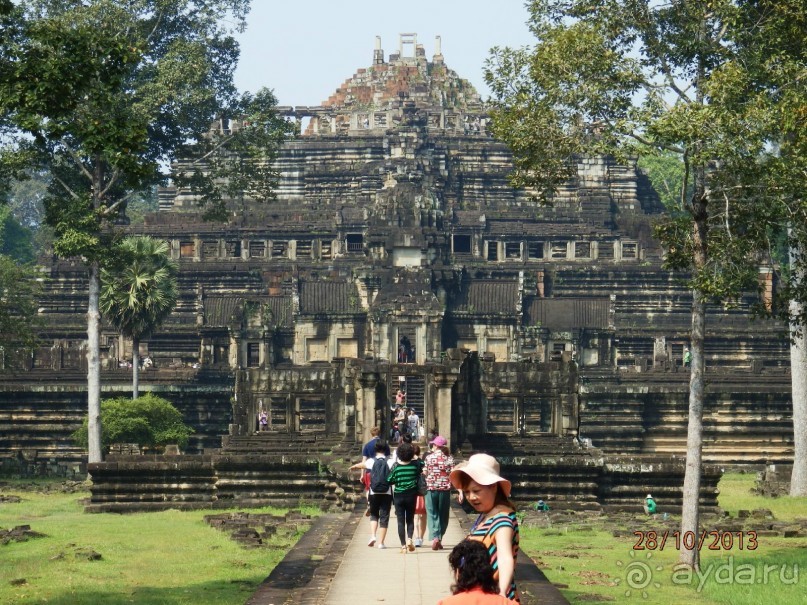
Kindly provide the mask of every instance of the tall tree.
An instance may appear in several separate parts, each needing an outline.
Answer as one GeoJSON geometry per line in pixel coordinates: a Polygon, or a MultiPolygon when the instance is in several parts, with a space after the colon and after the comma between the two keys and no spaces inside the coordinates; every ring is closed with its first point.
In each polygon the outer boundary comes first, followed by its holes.
{"type": "MultiPolygon", "coordinates": [[[[756,191],[743,180],[745,172],[756,171],[765,142],[764,116],[757,111],[758,99],[748,95],[747,77],[734,47],[739,7],[731,0],[677,0],[669,3],[650,0],[532,0],[529,25],[537,40],[533,47],[521,49],[494,48],[485,75],[493,93],[493,132],[509,144],[515,157],[514,184],[533,189],[545,201],[574,173],[579,155],[610,154],[623,161],[646,154],[673,154],[683,166],[683,179],[674,209],[655,230],[666,250],[665,265],[688,274],[692,292],[690,349],[692,354],[686,460],[681,531],[698,533],[702,454],[705,379],[704,344],[707,305],[710,300],[731,300],[743,291],[756,287],[755,251],[766,235],[767,218],[759,219],[756,191]]],[[[681,563],[697,568],[700,562],[697,548],[680,552],[681,563]]]]}
{"type": "Polygon", "coordinates": [[[132,338],[133,376],[133,399],[137,399],[139,392],[139,347],[141,338],[148,335],[168,317],[176,305],[177,297],[177,280],[178,266],[170,259],[168,243],[145,236],[137,236],[124,239],[118,248],[119,256],[101,270],[102,287],[100,299],[100,308],[104,317],[124,335],[132,338]]]}
{"type": "Polygon", "coordinates": [[[3,358],[0,367],[6,364],[9,355],[14,355],[16,351],[32,347],[36,341],[36,324],[37,303],[40,287],[34,266],[21,264],[8,256],[0,254],[0,354],[3,358]]]}
{"type": "Polygon", "coordinates": [[[116,241],[115,224],[130,198],[165,180],[159,169],[180,154],[192,156],[186,172],[202,203],[210,202],[211,215],[222,216],[233,183],[261,181],[249,191],[270,191],[274,176],[268,168],[279,140],[289,131],[287,123],[274,113],[275,99],[269,91],[239,98],[232,83],[239,50],[232,34],[243,27],[250,0],[88,0],[21,0],[6,21],[0,53],[0,124],[8,135],[17,135],[0,156],[0,177],[21,166],[50,173],[52,181],[45,203],[47,223],[54,228],[54,252],[63,257],[82,257],[88,269],[88,373],[89,461],[101,461],[100,426],[99,302],[101,266],[116,241]],[[208,136],[213,119],[245,116],[241,127],[208,136]],[[249,161],[227,162],[233,149],[253,154],[249,161]],[[212,178],[221,164],[229,170],[231,179],[212,178]]]}
{"type": "MultiPolygon", "coordinates": [[[[770,226],[774,245],[784,240],[789,248],[789,262],[771,263],[773,267],[784,266],[778,274],[784,286],[776,291],[777,297],[766,310],[778,316],[789,324],[791,339],[791,367],[794,437],[794,460],[790,493],[794,496],[807,496],[807,344],[805,340],[807,285],[807,180],[807,40],[804,34],[807,29],[807,11],[802,0],[739,0],[744,34],[736,40],[744,65],[753,75],[748,84],[765,92],[766,110],[769,116],[769,137],[771,144],[766,151],[761,172],[751,176],[765,184],[765,204],[775,212],[770,226]]],[[[769,256],[781,261],[779,250],[772,250],[769,256]]]]}

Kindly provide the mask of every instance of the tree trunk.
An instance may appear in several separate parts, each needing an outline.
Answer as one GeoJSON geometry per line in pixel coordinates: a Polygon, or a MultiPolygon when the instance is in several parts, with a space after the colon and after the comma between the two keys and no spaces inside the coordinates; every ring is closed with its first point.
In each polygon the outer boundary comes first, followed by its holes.
{"type": "MultiPolygon", "coordinates": [[[[801,326],[791,319],[790,329],[791,345],[791,370],[794,440],[794,453],[793,468],[791,476],[790,496],[807,496],[807,344],[804,333],[807,326],[801,326]]],[[[804,276],[797,266],[796,260],[799,251],[791,247],[790,252],[790,265],[793,272],[793,279],[800,283],[804,276]]],[[[798,317],[802,311],[801,304],[795,300],[790,300],[790,311],[791,317],[798,317]]]]}
{"type": "MultiPolygon", "coordinates": [[[[681,530],[682,548],[679,554],[679,562],[695,570],[699,570],[699,501],[702,472],[703,415],[705,384],[705,364],[704,347],[706,302],[702,291],[695,289],[693,293],[691,317],[691,372],[690,376],[686,463],[683,491],[681,530]],[[694,536],[694,548],[686,548],[687,544],[691,545],[694,536]]],[[[693,245],[693,267],[697,273],[705,269],[708,257],[708,200],[706,190],[705,166],[698,166],[693,171],[692,217],[693,221],[692,241],[693,245]]]]}
{"type": "Polygon", "coordinates": [[[697,546],[697,541],[699,526],[699,498],[701,481],[703,428],[702,420],[705,384],[704,379],[704,352],[705,306],[701,293],[696,291],[693,295],[691,344],[690,349],[692,354],[690,384],[686,463],[683,491],[683,502],[681,528],[682,542],[689,544],[689,539],[683,540],[686,535],[696,536],[695,548],[691,549],[682,548],[679,559],[680,562],[694,569],[699,568],[699,552],[697,546]]]}
{"type": "Polygon", "coordinates": [[[88,368],[88,447],[89,451],[88,463],[101,462],[103,458],[101,444],[100,390],[100,315],[99,306],[100,284],[100,268],[97,261],[89,263],[89,295],[87,319],[88,348],[87,352],[88,368]]]}
{"type": "Polygon", "coordinates": [[[139,395],[139,338],[133,335],[132,342],[132,362],[133,366],[132,389],[132,398],[137,399],[139,395]]]}

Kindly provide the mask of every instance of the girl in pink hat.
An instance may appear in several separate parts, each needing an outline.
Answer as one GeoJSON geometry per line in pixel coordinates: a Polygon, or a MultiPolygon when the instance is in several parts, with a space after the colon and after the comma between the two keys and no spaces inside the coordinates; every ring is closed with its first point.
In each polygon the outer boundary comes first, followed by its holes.
{"type": "Polygon", "coordinates": [[[487,454],[475,454],[468,459],[467,463],[458,465],[450,474],[450,480],[453,486],[462,492],[463,496],[476,511],[480,513],[469,534],[468,539],[482,542],[488,551],[495,578],[499,587],[499,594],[505,598],[520,601],[514,578],[514,573],[519,541],[519,530],[515,507],[510,500],[511,482],[500,476],[500,467],[495,458],[487,454]]]}

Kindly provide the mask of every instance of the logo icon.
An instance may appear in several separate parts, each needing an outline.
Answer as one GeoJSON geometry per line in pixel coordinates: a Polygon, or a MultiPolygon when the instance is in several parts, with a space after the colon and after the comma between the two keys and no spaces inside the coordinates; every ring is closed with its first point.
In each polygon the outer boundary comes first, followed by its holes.
{"type": "Polygon", "coordinates": [[[652,552],[646,551],[644,560],[637,559],[636,552],[632,550],[630,553],[631,562],[626,563],[620,560],[616,562],[617,566],[624,569],[624,578],[619,578],[615,580],[616,585],[624,584],[626,587],[625,596],[630,597],[635,593],[643,598],[648,598],[648,593],[647,589],[652,586],[657,589],[661,587],[660,583],[653,580],[654,571],[662,571],[663,567],[660,565],[653,566],[650,560],[652,557],[652,552]]]}

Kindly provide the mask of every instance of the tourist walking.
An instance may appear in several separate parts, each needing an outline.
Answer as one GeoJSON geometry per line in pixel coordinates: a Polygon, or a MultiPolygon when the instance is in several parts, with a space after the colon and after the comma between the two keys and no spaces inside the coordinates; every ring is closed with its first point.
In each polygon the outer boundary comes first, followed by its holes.
{"type": "Polygon", "coordinates": [[[419,418],[416,412],[413,408],[409,408],[409,412],[406,420],[408,427],[408,431],[412,436],[413,440],[416,441],[420,438],[419,427],[419,418]]]}
{"type": "Polygon", "coordinates": [[[422,466],[413,460],[414,456],[414,449],[411,443],[402,443],[397,450],[397,462],[393,467],[388,479],[393,488],[393,502],[396,514],[402,554],[416,550],[413,540],[414,528],[414,517],[416,501],[418,476],[422,473],[422,466]]]}
{"type": "MultiPolygon", "coordinates": [[[[362,449],[362,462],[365,462],[366,460],[375,458],[375,446],[380,438],[379,436],[381,431],[379,427],[372,427],[370,430],[371,439],[366,443],[364,445],[362,449]]],[[[384,441],[385,449],[385,455],[388,457],[392,454],[388,444],[384,441]]]]}
{"type": "Polygon", "coordinates": [[[430,442],[431,452],[425,457],[425,468],[427,489],[425,500],[428,522],[429,534],[432,544],[432,550],[439,550],[443,548],[442,541],[447,529],[449,520],[451,483],[449,477],[454,465],[454,461],[448,450],[446,437],[438,435],[430,442]]]}
{"type": "Polygon", "coordinates": [[[392,492],[391,485],[388,480],[392,465],[387,452],[390,448],[384,441],[376,441],[374,447],[374,457],[363,462],[353,465],[351,469],[362,468],[367,474],[369,478],[368,498],[371,534],[368,544],[369,548],[375,546],[380,549],[385,549],[385,539],[389,522],[392,503],[392,492]]]}
{"type": "Polygon", "coordinates": [[[520,601],[514,577],[514,573],[519,541],[519,529],[515,506],[510,500],[511,482],[500,476],[500,467],[495,458],[487,454],[476,454],[471,456],[465,464],[457,465],[449,477],[452,485],[462,491],[464,497],[479,514],[469,534],[469,539],[480,541],[486,547],[498,586],[500,595],[509,599],[520,601]]]}
{"type": "MultiPolygon", "coordinates": [[[[392,454],[388,444],[380,440],[379,436],[381,431],[379,427],[373,427],[370,429],[371,439],[362,447],[362,465],[369,460],[374,460],[376,456],[375,449],[376,444],[380,442],[384,444],[384,454],[388,457],[392,454]]],[[[360,480],[363,485],[368,501],[368,508],[365,515],[370,515],[369,500],[370,491],[369,482],[369,474],[363,466],[356,465],[350,468],[362,468],[361,473],[360,480]]]]}
{"type": "Polygon", "coordinates": [[[493,567],[490,561],[488,552],[482,543],[474,540],[466,539],[455,546],[448,558],[455,582],[451,588],[453,596],[439,601],[437,605],[509,605],[517,602],[501,596],[493,567]]]}
{"type": "MultiPolygon", "coordinates": [[[[419,489],[416,498],[414,523],[415,521],[414,538],[415,547],[421,547],[423,544],[424,536],[426,532],[427,525],[425,497],[425,493],[421,493],[419,489]]],[[[425,462],[421,454],[421,449],[418,443],[412,443],[414,451],[413,461],[421,466],[421,475],[425,474],[425,462]]],[[[418,486],[422,484],[420,475],[418,486]]],[[[408,435],[411,444],[412,435],[408,435]]],[[[425,476],[423,480],[425,483],[425,476]]]]}

